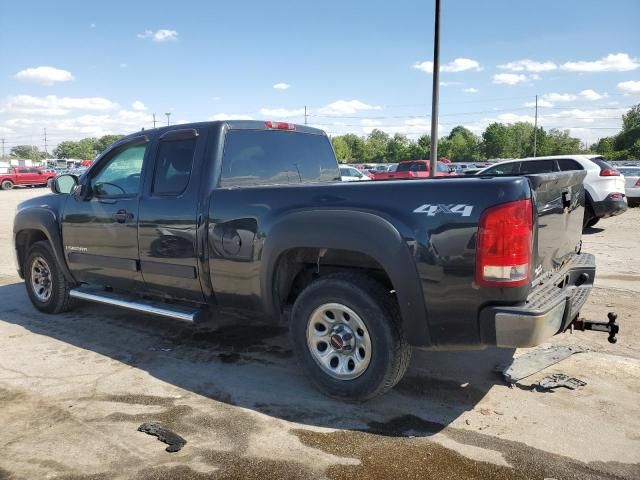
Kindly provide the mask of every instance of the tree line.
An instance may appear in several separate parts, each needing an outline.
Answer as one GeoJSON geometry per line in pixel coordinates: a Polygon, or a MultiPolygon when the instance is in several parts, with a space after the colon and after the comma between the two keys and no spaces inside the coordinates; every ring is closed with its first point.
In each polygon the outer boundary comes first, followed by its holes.
{"type": "MultiPolygon", "coordinates": [[[[535,152],[537,156],[583,153],[599,153],[609,160],[628,159],[640,159],[640,103],[625,113],[622,117],[623,124],[622,131],[615,136],[603,138],[587,148],[583,147],[579,139],[571,136],[568,130],[536,128],[531,123],[519,122],[512,124],[490,123],[479,137],[464,126],[456,126],[448,135],[438,139],[438,154],[440,158],[447,158],[453,161],[473,161],[489,159],[523,158],[533,156],[535,142],[535,152]]],[[[392,136],[376,128],[367,137],[350,134],[335,136],[331,138],[338,161],[345,163],[394,163],[402,160],[429,159],[431,139],[429,135],[422,135],[416,140],[409,139],[406,135],[396,134],[392,136]]]]}
{"type": "MultiPolygon", "coordinates": [[[[578,138],[571,137],[568,130],[551,129],[547,131],[542,127],[537,127],[537,132],[532,124],[525,122],[510,124],[490,123],[479,137],[464,126],[457,126],[446,136],[438,139],[438,156],[455,161],[473,161],[489,159],[533,157],[535,143],[537,156],[583,153],[597,153],[609,160],[633,159],[640,160],[640,103],[629,109],[622,117],[622,130],[616,135],[602,138],[585,150],[578,138]]],[[[349,134],[335,136],[331,139],[338,161],[345,163],[393,163],[404,160],[427,159],[430,155],[431,138],[426,133],[415,140],[401,134],[390,135],[380,129],[374,129],[368,136],[349,134]]],[[[77,141],[63,141],[54,149],[53,154],[57,159],[93,159],[109,145],[122,137],[122,135],[106,135],[99,138],[90,137],[77,141]]],[[[18,145],[11,149],[10,157],[39,160],[49,157],[33,145],[18,145]]]]}

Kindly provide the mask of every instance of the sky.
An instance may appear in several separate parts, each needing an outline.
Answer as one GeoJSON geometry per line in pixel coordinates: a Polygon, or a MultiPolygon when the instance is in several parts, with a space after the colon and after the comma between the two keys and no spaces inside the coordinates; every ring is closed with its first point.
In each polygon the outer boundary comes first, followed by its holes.
{"type": "MultiPolygon", "coordinates": [[[[0,14],[0,133],[7,150],[18,144],[34,144],[44,150],[44,128],[49,151],[60,141],[114,133],[124,134],[152,127],[154,112],[159,125],[166,123],[169,111],[171,124],[238,117],[303,123],[306,105],[308,123],[335,135],[349,132],[365,135],[375,128],[416,137],[430,131],[434,0],[360,1],[188,1],[34,1],[4,2],[0,14]]],[[[456,125],[464,125],[479,135],[490,122],[534,121],[535,98],[538,94],[538,124],[546,128],[565,128],[588,144],[619,131],[623,111],[640,100],[640,0],[526,0],[442,0],[439,135],[444,135],[456,125]]]]}

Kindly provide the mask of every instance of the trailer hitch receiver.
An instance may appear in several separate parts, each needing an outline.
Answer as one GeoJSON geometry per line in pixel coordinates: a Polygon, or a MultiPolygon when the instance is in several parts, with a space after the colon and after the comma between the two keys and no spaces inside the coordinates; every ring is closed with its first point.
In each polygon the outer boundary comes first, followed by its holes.
{"type": "Polygon", "coordinates": [[[619,332],[619,326],[617,322],[617,313],[613,312],[609,312],[607,315],[609,322],[599,322],[587,320],[583,318],[577,318],[571,325],[571,330],[575,329],[581,331],[590,330],[595,331],[608,332],[608,341],[613,344],[617,342],[617,335],[619,332]]]}

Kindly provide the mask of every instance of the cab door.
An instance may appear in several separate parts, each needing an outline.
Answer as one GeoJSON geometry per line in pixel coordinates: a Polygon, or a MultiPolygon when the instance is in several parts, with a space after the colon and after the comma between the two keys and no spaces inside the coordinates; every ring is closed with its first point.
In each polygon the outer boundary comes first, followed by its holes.
{"type": "Polygon", "coordinates": [[[138,291],[144,286],[139,265],[138,240],[138,212],[144,161],[147,151],[148,139],[143,136],[118,146],[99,160],[95,167],[90,170],[83,183],[86,193],[78,195],[70,195],[65,204],[62,225],[62,233],[66,257],[70,269],[76,279],[81,282],[131,291],[138,291]]]}
{"type": "Polygon", "coordinates": [[[147,182],[140,204],[139,223],[140,265],[146,287],[151,293],[199,302],[204,302],[200,279],[197,239],[198,223],[198,203],[207,133],[206,128],[176,128],[166,132],[158,139],[153,148],[151,167],[146,174],[147,182]]]}

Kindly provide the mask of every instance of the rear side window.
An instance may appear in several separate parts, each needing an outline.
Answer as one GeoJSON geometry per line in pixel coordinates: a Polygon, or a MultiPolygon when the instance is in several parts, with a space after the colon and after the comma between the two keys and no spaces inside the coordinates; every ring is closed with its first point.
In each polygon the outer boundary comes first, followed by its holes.
{"type": "Polygon", "coordinates": [[[555,171],[555,167],[554,160],[537,160],[531,161],[521,162],[520,173],[521,175],[530,174],[543,173],[547,173],[555,171]]]}
{"type": "Polygon", "coordinates": [[[582,170],[583,170],[583,168],[579,163],[574,160],[570,159],[558,159],[557,161],[560,169],[561,171],[582,170]]]}
{"type": "Polygon", "coordinates": [[[408,162],[406,163],[402,163],[398,164],[396,171],[399,172],[405,172],[410,171],[412,172],[427,171],[426,163],[422,162],[408,162]]]}
{"type": "Polygon", "coordinates": [[[603,159],[602,157],[595,157],[590,159],[593,163],[597,164],[601,169],[610,168],[608,169],[613,169],[616,167],[614,167],[603,159]]]}
{"type": "Polygon", "coordinates": [[[220,186],[224,187],[237,186],[258,186],[309,183],[340,180],[340,172],[330,143],[327,137],[320,135],[269,130],[230,130],[226,135],[224,148],[220,186]]]}
{"type": "Polygon", "coordinates": [[[160,141],[158,151],[153,187],[153,193],[161,195],[178,195],[184,192],[188,185],[192,170],[197,138],[193,137],[188,139],[160,141]]]}

